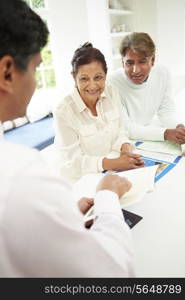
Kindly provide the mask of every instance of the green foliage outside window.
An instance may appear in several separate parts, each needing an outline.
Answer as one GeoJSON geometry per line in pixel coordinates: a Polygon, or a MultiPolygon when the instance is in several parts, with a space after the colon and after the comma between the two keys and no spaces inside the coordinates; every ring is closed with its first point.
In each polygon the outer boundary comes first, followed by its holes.
{"type": "Polygon", "coordinates": [[[33,0],[31,1],[32,3],[32,7],[37,9],[38,8],[44,8],[45,6],[45,1],[43,0],[33,0]]]}
{"type": "MultiPolygon", "coordinates": [[[[48,43],[42,50],[41,53],[42,58],[42,62],[39,67],[36,73],[36,85],[37,89],[51,88],[56,86],[56,82],[54,69],[52,63],[52,53],[49,47],[50,42],[50,38],[49,36],[48,43]]],[[[32,9],[36,9],[45,8],[45,0],[23,0],[28,3],[28,4],[32,9]]],[[[47,24],[47,20],[43,20],[46,22],[47,24]]]]}
{"type": "Polygon", "coordinates": [[[24,0],[26,3],[27,1],[27,3],[30,7],[34,9],[45,8],[45,0],[24,0]]]}
{"type": "Polygon", "coordinates": [[[37,71],[36,74],[37,89],[48,88],[54,87],[56,86],[56,82],[55,75],[52,63],[52,55],[51,51],[48,46],[45,46],[41,52],[42,60],[42,62],[37,71]]]}
{"type": "Polygon", "coordinates": [[[43,63],[42,61],[43,66],[51,66],[52,64],[52,54],[50,49],[46,46],[47,47],[44,47],[41,54],[42,55],[42,59],[43,63]]]}
{"type": "Polygon", "coordinates": [[[55,74],[53,69],[47,69],[49,70],[45,70],[44,73],[46,85],[46,88],[55,87],[56,83],[55,78],[55,74]]]}
{"type": "Polygon", "coordinates": [[[36,85],[37,89],[39,89],[43,88],[43,84],[41,71],[37,71],[36,74],[36,85]]]}

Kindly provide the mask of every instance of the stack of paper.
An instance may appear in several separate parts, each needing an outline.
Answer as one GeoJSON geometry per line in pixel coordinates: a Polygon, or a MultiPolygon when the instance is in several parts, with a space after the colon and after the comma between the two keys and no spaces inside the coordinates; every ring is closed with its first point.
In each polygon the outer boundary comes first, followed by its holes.
{"type": "MultiPolygon", "coordinates": [[[[125,177],[132,183],[131,189],[122,196],[120,200],[121,204],[123,208],[127,206],[136,202],[140,201],[146,193],[154,189],[154,182],[156,171],[159,165],[155,165],[155,166],[140,168],[116,173],[120,176],[125,177]]],[[[96,187],[100,180],[106,174],[100,173],[98,174],[89,174],[82,177],[79,181],[75,183],[73,187],[74,193],[76,200],[80,199],[82,197],[94,197],[96,192],[96,187]]]]}
{"type": "Polygon", "coordinates": [[[137,146],[136,148],[148,151],[155,152],[164,153],[174,155],[181,155],[183,150],[181,146],[171,142],[167,141],[161,141],[163,142],[155,141],[144,141],[144,142],[137,146]]]}

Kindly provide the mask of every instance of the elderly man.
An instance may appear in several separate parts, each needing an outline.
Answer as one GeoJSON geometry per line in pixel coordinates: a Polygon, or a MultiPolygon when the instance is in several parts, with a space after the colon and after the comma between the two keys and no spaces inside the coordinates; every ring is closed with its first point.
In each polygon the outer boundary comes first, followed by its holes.
{"type": "Polygon", "coordinates": [[[154,66],[155,58],[155,45],[150,36],[146,33],[139,32],[135,32],[126,36],[123,40],[120,47],[120,51],[122,58],[123,68],[117,70],[112,73],[109,79],[111,83],[119,89],[122,106],[123,120],[128,132],[130,139],[143,140],[162,141],[166,140],[180,144],[185,143],[185,127],[176,121],[175,112],[175,106],[172,99],[170,75],[166,67],[158,65],[154,66]]]}

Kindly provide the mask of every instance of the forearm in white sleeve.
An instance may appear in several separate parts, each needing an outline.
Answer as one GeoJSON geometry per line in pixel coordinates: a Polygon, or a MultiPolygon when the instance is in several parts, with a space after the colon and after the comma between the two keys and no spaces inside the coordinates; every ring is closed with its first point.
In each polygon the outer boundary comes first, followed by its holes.
{"type": "Polygon", "coordinates": [[[176,128],[176,127],[178,124],[176,113],[175,105],[171,97],[167,95],[165,95],[165,97],[162,102],[159,109],[158,114],[158,115],[161,125],[167,128],[176,128]]]}
{"type": "Polygon", "coordinates": [[[66,175],[64,176],[70,180],[74,181],[78,179],[82,176],[88,173],[97,173],[103,171],[102,165],[102,161],[104,157],[94,156],[90,156],[82,153],[80,147],[79,142],[69,146],[63,147],[58,148],[58,167],[60,170],[61,175],[64,174],[66,175]]]}
{"type": "Polygon", "coordinates": [[[126,111],[126,109],[123,105],[122,110],[122,119],[128,133],[129,138],[135,140],[141,140],[139,141],[145,140],[160,141],[164,141],[164,131],[167,129],[162,127],[149,124],[144,126],[136,123],[132,120],[129,117],[126,111]]]}
{"type": "Polygon", "coordinates": [[[161,94],[161,103],[158,112],[158,116],[162,126],[165,127],[170,128],[174,128],[176,127],[178,123],[176,113],[175,103],[174,103],[172,91],[172,82],[171,75],[167,69],[166,69],[164,74],[163,75],[163,79],[164,91],[162,96],[161,94]]]}
{"type": "Polygon", "coordinates": [[[120,211],[119,202],[116,194],[106,191],[98,192],[95,198],[95,208],[99,216],[90,230],[84,228],[83,223],[83,216],[77,208],[75,202],[69,189],[61,179],[49,175],[49,169],[43,168],[39,160],[35,160],[31,166],[31,170],[25,167],[24,175],[16,176],[12,182],[12,186],[9,192],[10,201],[10,204],[6,212],[6,224],[9,229],[3,237],[6,247],[6,255],[8,259],[4,261],[8,276],[19,277],[64,277],[68,278],[81,277],[134,277],[133,267],[132,244],[129,227],[125,223],[120,211]],[[18,189],[20,182],[22,185],[22,189],[18,189]],[[17,207],[21,207],[21,211],[17,211],[17,207]],[[18,218],[13,217],[18,213],[18,218]],[[34,175],[39,173],[39,177],[34,175]]]}
{"type": "Polygon", "coordinates": [[[126,133],[125,128],[121,127],[119,131],[119,135],[117,139],[113,145],[112,148],[113,151],[117,151],[120,152],[122,144],[126,143],[130,143],[130,141],[126,133]]]}
{"type": "Polygon", "coordinates": [[[166,129],[167,128],[159,127],[161,126],[149,125],[143,126],[132,122],[131,125],[129,123],[128,128],[129,134],[131,139],[143,141],[141,140],[161,141],[164,141],[164,133],[166,129]]]}
{"type": "Polygon", "coordinates": [[[125,222],[121,209],[118,197],[115,193],[105,190],[98,192],[95,198],[95,202],[94,211],[96,218],[90,230],[96,234],[96,237],[99,241],[107,253],[117,261],[117,265],[121,267],[124,272],[123,272],[126,276],[130,277],[134,277],[133,254],[133,247],[130,229],[125,222]]]}

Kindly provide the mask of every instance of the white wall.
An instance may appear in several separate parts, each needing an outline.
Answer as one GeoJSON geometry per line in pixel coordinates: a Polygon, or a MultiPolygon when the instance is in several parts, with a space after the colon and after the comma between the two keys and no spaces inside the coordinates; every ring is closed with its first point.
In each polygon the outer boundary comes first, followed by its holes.
{"type": "Polygon", "coordinates": [[[86,0],[87,9],[88,27],[89,40],[93,43],[94,47],[98,48],[105,56],[106,62],[107,60],[108,68],[111,58],[111,52],[110,33],[109,24],[108,9],[107,0],[86,0]]]}
{"type": "Polygon", "coordinates": [[[145,32],[149,34],[156,43],[157,40],[157,26],[156,22],[157,10],[157,5],[156,0],[134,0],[133,4],[134,20],[134,30],[138,32],[145,32]]]}
{"type": "Polygon", "coordinates": [[[71,71],[71,61],[74,51],[82,44],[88,40],[87,10],[86,9],[86,0],[48,0],[48,8],[50,12],[50,17],[51,29],[50,27],[53,54],[56,73],[57,86],[62,92],[70,89],[71,85],[73,85],[73,81],[70,73],[71,71]]]}
{"type": "Polygon", "coordinates": [[[185,0],[157,0],[157,41],[159,56],[159,60],[170,67],[171,71],[177,73],[177,74],[182,72],[185,74],[184,66],[185,64],[185,0]]]}
{"type": "Polygon", "coordinates": [[[185,61],[185,0],[134,0],[134,26],[136,31],[141,31],[149,33],[156,44],[156,58],[157,62],[162,63],[168,66],[173,74],[185,73],[184,69],[185,61]]]}

